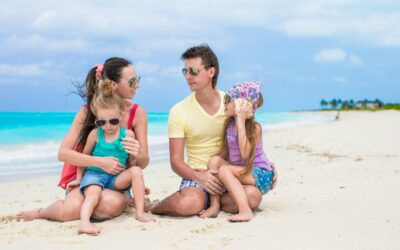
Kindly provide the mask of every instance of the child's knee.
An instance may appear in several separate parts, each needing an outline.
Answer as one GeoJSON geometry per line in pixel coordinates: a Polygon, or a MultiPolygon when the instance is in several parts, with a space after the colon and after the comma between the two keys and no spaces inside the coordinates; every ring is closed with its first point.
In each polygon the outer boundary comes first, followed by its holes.
{"type": "Polygon", "coordinates": [[[141,168],[137,166],[132,166],[134,167],[129,168],[129,171],[133,178],[134,177],[141,177],[143,176],[143,172],[141,168]]]}
{"type": "Polygon", "coordinates": [[[230,169],[228,165],[222,165],[219,169],[218,173],[218,177],[221,179],[222,179],[232,174],[230,169]]]}

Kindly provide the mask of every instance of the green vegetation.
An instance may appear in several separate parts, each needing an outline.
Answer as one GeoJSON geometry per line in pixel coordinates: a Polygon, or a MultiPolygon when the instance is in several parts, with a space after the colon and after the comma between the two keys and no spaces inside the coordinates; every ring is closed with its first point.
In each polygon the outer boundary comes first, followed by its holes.
{"type": "Polygon", "coordinates": [[[400,112],[400,103],[385,103],[378,99],[373,100],[363,99],[365,100],[355,101],[351,99],[349,100],[343,100],[339,99],[333,99],[329,101],[327,101],[324,99],[321,100],[320,103],[322,110],[390,110],[399,110],[400,112]]]}

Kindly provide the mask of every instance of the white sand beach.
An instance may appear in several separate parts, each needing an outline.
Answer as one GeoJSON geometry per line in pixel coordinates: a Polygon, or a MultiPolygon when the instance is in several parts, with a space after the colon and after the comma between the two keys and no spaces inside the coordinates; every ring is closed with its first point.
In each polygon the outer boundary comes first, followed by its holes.
{"type": "MultiPolygon", "coordinates": [[[[0,184],[0,249],[165,249],[400,249],[400,111],[382,111],[380,112],[342,112],[339,121],[297,128],[282,129],[264,133],[263,137],[266,154],[276,165],[279,175],[279,182],[276,188],[265,196],[253,220],[248,223],[229,223],[225,220],[229,214],[223,213],[216,219],[157,217],[158,222],[143,224],[133,218],[133,209],[129,209],[121,216],[109,221],[98,223],[102,230],[102,235],[95,237],[76,234],[77,221],[63,223],[40,220],[29,222],[17,222],[11,218],[17,211],[46,206],[51,202],[64,197],[64,191],[56,186],[59,177],[48,177],[0,184]]],[[[150,165],[145,171],[146,185],[152,189],[150,199],[160,199],[177,190],[180,180],[172,171],[168,162],[164,162],[150,165]]]]}

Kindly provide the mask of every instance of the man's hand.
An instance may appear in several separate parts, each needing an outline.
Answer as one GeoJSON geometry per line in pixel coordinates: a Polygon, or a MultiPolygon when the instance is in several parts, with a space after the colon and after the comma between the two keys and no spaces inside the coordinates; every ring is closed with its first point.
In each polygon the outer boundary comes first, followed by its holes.
{"type": "Polygon", "coordinates": [[[209,193],[212,195],[222,195],[224,189],[224,185],[222,183],[216,176],[218,172],[217,170],[198,170],[197,172],[195,181],[200,185],[209,193]]]}

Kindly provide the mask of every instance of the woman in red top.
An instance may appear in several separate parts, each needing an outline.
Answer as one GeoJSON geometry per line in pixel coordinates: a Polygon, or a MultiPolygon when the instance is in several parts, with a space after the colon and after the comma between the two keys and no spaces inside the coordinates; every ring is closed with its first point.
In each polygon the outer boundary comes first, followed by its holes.
{"type": "MultiPolygon", "coordinates": [[[[143,169],[147,166],[149,161],[147,135],[147,115],[145,110],[141,107],[131,102],[139,85],[140,78],[137,74],[131,63],[127,59],[113,57],[108,59],[102,64],[97,65],[89,71],[85,82],[82,86],[78,86],[79,93],[89,104],[94,95],[98,81],[105,79],[109,79],[114,82],[113,89],[124,101],[124,105],[125,115],[121,122],[121,125],[133,130],[135,137],[128,137],[124,138],[124,145],[126,150],[131,156],[131,161],[127,166],[138,166],[143,169]]],[[[64,167],[59,186],[65,188],[67,183],[75,179],[76,173],[76,166],[96,166],[111,174],[116,174],[124,170],[121,163],[115,157],[97,157],[80,153],[81,149],[85,145],[88,134],[95,126],[95,117],[90,109],[90,105],[84,105],[76,115],[71,126],[60,147],[58,155],[59,160],[65,162],[64,167]]],[[[80,192],[78,186],[67,192],[65,199],[56,201],[47,207],[28,211],[23,211],[16,216],[17,220],[25,220],[46,219],[60,221],[78,220],[80,216],[80,208],[84,198],[80,192]]],[[[109,219],[118,216],[123,212],[127,205],[129,200],[128,194],[118,192],[108,189],[103,189],[99,204],[95,209],[92,218],[99,220],[109,219]]]]}

